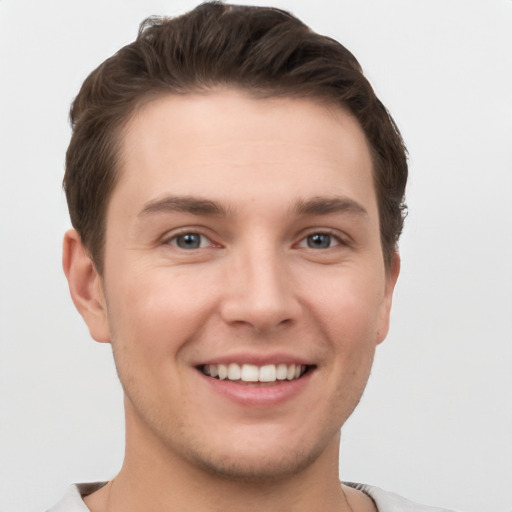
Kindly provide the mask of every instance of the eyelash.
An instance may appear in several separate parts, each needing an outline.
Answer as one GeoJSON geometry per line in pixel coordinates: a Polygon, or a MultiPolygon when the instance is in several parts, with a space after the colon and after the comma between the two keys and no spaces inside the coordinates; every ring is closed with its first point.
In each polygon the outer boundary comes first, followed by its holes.
{"type": "Polygon", "coordinates": [[[203,249],[209,247],[217,245],[213,243],[209,237],[199,232],[190,230],[188,231],[184,231],[180,233],[174,234],[171,238],[166,239],[165,243],[176,247],[185,251],[199,249],[203,249]],[[199,237],[199,247],[180,247],[178,240],[181,238],[189,236],[195,236],[199,237]],[[201,244],[206,240],[208,244],[205,246],[201,244]]]}
{"type": "MultiPolygon", "coordinates": [[[[185,251],[190,251],[212,247],[221,247],[216,244],[206,235],[198,231],[188,230],[175,234],[171,237],[165,240],[165,244],[171,245],[185,251]],[[195,236],[199,237],[199,246],[195,247],[193,246],[185,247],[179,246],[179,239],[188,236],[195,236]],[[206,245],[203,244],[206,240],[206,245]]],[[[328,230],[319,230],[317,231],[312,231],[301,238],[299,242],[295,245],[298,247],[315,250],[324,250],[339,246],[345,246],[349,244],[340,236],[328,230]],[[321,236],[329,237],[329,245],[326,247],[319,246],[315,247],[310,246],[309,243],[313,237],[316,237],[321,236]]]]}
{"type": "Polygon", "coordinates": [[[325,249],[329,249],[336,246],[347,245],[347,244],[339,235],[329,231],[323,230],[318,231],[314,231],[309,233],[299,241],[298,247],[304,247],[310,249],[316,250],[325,249]],[[318,237],[320,236],[325,237],[329,237],[329,242],[330,242],[328,247],[313,247],[308,245],[309,241],[314,237],[318,237]],[[301,245],[303,244],[308,244],[305,246],[301,245]]]}

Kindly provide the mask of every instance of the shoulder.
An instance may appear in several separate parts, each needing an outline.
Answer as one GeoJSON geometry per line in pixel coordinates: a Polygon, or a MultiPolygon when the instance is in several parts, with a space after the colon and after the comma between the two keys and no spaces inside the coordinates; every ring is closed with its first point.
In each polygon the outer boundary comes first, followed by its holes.
{"type": "Polygon", "coordinates": [[[369,496],[374,502],[379,512],[455,512],[444,508],[440,508],[418,504],[408,500],[394,493],[382,490],[380,488],[368,485],[348,482],[342,482],[346,485],[362,492],[369,496]]]}
{"type": "Polygon", "coordinates": [[[45,512],[90,512],[86,506],[82,498],[94,492],[102,487],[107,482],[96,482],[94,483],[74,484],[69,486],[61,500],[54,506],[45,512]]]}

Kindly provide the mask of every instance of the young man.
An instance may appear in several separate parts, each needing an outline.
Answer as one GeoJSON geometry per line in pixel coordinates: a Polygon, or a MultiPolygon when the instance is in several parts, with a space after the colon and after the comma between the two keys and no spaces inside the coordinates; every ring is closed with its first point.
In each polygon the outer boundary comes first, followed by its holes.
{"type": "Polygon", "coordinates": [[[405,149],[392,119],[364,77],[356,60],[341,44],[313,32],[289,14],[275,9],[229,6],[211,2],[179,18],[146,21],[136,41],[106,61],[87,78],[71,109],[73,135],[67,154],[64,184],[74,229],[65,235],[63,262],[72,297],[96,342],[111,343],[125,397],[126,449],[124,464],[117,476],[107,483],[73,486],[52,512],[81,511],[330,511],[351,512],[430,511],[396,496],[362,484],[340,484],[338,474],[339,430],[358,403],[368,378],[375,350],[387,334],[392,295],[399,271],[397,243],[402,228],[407,167],[405,149]]]}

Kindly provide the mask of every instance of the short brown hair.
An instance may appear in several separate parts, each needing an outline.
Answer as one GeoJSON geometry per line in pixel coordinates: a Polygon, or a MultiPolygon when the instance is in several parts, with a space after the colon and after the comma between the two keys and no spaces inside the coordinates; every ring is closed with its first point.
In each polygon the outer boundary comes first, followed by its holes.
{"type": "Polygon", "coordinates": [[[142,23],[136,40],[105,61],[87,77],[71,108],[70,116],[73,132],[67,152],[64,185],[72,224],[79,233],[99,272],[103,271],[103,254],[107,205],[119,175],[119,141],[122,129],[136,109],[148,99],[163,94],[182,94],[210,90],[221,85],[239,88],[259,97],[311,97],[347,109],[359,122],[368,140],[374,163],[374,180],[379,208],[381,241],[385,263],[388,269],[402,230],[405,210],[404,197],[407,174],[406,150],[396,125],[364,76],[357,60],[346,48],[331,38],[317,34],[290,13],[274,8],[228,5],[217,1],[200,5],[188,13],[174,18],[149,18],[142,23]]]}

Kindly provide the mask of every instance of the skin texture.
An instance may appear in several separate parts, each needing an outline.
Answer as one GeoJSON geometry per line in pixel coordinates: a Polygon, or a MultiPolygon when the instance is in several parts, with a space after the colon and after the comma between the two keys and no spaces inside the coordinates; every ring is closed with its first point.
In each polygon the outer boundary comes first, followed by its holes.
{"type": "MultiPolygon", "coordinates": [[[[116,364],[125,394],[126,426],[126,454],[123,467],[115,480],[85,500],[91,510],[263,510],[350,510],[338,481],[339,430],[359,401],[367,381],[376,347],[387,334],[392,294],[399,269],[398,255],[386,272],[380,243],[378,209],[372,178],[372,162],[365,138],[357,122],[346,112],[303,99],[254,99],[238,91],[227,90],[198,95],[161,97],[144,106],[127,125],[123,141],[121,176],[108,207],[103,277],[97,274],[75,231],[67,232],[64,245],[64,267],[75,303],[95,340],[112,344],[116,364]],[[217,384],[197,370],[200,364],[250,360],[269,362],[300,361],[311,369],[295,392],[275,403],[257,399],[273,387],[265,384],[256,390],[256,400],[234,399],[219,392],[217,384]],[[182,248],[185,233],[200,234],[198,248],[182,248]],[[326,244],[319,248],[311,244],[314,233],[326,244]]],[[[373,510],[372,501],[353,490],[345,492],[353,511],[373,510]]]]}

